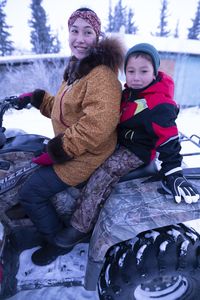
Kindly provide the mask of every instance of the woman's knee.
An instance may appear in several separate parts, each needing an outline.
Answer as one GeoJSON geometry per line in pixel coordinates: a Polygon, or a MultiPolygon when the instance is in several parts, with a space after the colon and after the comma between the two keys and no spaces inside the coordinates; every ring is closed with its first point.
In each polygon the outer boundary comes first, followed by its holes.
{"type": "Polygon", "coordinates": [[[19,202],[26,202],[33,201],[34,197],[35,199],[35,195],[37,199],[37,194],[38,194],[41,187],[42,186],[39,177],[36,173],[33,173],[24,183],[21,187],[18,192],[18,196],[19,202]]]}

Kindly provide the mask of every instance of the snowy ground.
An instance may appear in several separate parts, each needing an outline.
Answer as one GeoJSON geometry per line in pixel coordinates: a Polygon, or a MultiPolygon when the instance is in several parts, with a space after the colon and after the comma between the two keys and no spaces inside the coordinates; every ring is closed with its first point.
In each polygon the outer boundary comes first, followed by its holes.
{"type": "MultiPolygon", "coordinates": [[[[50,288],[44,288],[32,291],[22,291],[17,294],[8,300],[35,300],[39,299],[54,300],[82,300],[86,299],[97,300],[98,298],[97,292],[91,292],[87,291],[82,287],[54,287],[50,288]]],[[[30,133],[41,134],[50,137],[54,136],[52,130],[50,121],[44,117],[41,116],[39,112],[34,109],[18,111],[14,112],[16,113],[9,112],[5,115],[4,122],[4,126],[7,128],[20,128],[30,133]]],[[[195,107],[196,108],[191,108],[182,110],[177,121],[178,126],[180,131],[189,136],[193,134],[200,135],[200,109],[195,107]]],[[[22,254],[26,259],[21,259],[25,265],[21,263],[20,268],[18,273],[19,279],[24,270],[25,266],[30,269],[32,268],[30,258],[31,253],[34,249],[29,250],[25,250],[22,254]]],[[[76,263],[76,257],[73,253],[68,256],[69,260],[68,263],[71,259],[72,265],[77,265],[80,261],[76,263]]],[[[194,228],[198,229],[199,223],[194,221],[189,223],[194,228]]],[[[200,156],[195,161],[195,166],[200,167],[200,156]]],[[[84,256],[85,254],[84,260],[86,264],[87,252],[87,246],[84,246],[85,251],[84,256]]],[[[44,272],[42,276],[47,276],[45,267],[43,267],[43,271],[41,268],[41,272],[44,272]]],[[[77,270],[71,270],[72,274],[70,274],[72,277],[77,270]]],[[[85,267],[83,263],[81,276],[83,274],[85,267]]],[[[61,276],[60,273],[56,275],[61,276]]],[[[187,151],[191,151],[188,148],[187,151]]],[[[34,271],[33,269],[33,277],[34,275],[34,271]]]]}
{"type": "Polygon", "coordinates": [[[83,287],[68,287],[70,288],[64,287],[53,287],[51,288],[43,288],[38,290],[30,291],[32,290],[27,291],[23,291],[8,299],[9,300],[40,300],[70,300],[82,300],[87,299],[94,300],[98,300],[99,298],[96,292],[90,292],[86,291],[83,287]]]}

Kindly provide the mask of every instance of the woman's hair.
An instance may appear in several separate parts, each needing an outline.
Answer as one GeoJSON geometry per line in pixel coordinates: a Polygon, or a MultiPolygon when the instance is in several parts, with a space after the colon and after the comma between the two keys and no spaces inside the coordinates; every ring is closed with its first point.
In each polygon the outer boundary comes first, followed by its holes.
{"type": "Polygon", "coordinates": [[[95,32],[97,36],[97,40],[101,34],[101,22],[99,18],[96,13],[92,10],[86,7],[83,7],[78,9],[72,13],[68,20],[68,28],[71,29],[69,28],[73,25],[77,18],[81,18],[85,20],[88,24],[89,23],[95,32]]]}
{"type": "Polygon", "coordinates": [[[76,10],[77,11],[90,11],[94,13],[96,13],[94,11],[86,7],[83,7],[76,10]]]}

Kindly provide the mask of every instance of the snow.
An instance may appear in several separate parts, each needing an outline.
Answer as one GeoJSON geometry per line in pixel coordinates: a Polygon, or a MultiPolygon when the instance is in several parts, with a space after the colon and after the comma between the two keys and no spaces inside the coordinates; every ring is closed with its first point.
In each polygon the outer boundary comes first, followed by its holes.
{"type": "MultiPolygon", "coordinates": [[[[141,35],[134,35],[134,44],[140,43],[146,41],[144,42],[152,44],[159,50],[157,51],[164,52],[175,53],[190,54],[199,55],[200,53],[200,45],[199,40],[181,39],[180,37],[179,39],[171,37],[159,37],[151,35],[143,35],[139,34],[141,35]]],[[[128,48],[132,47],[133,43],[133,35],[129,34],[125,34],[125,42],[128,48]]]]}
{"type": "Polygon", "coordinates": [[[63,256],[58,257],[55,261],[48,265],[43,267],[35,267],[31,260],[31,255],[38,247],[23,251],[20,256],[20,267],[16,277],[18,281],[18,286],[22,286],[33,282],[39,286],[41,278],[43,282],[46,281],[46,287],[40,289],[25,291],[20,291],[14,296],[8,299],[17,300],[34,300],[39,298],[48,300],[52,299],[53,300],[75,300],[79,300],[88,299],[95,300],[99,299],[97,292],[86,291],[82,286],[72,287],[67,287],[63,286],[57,287],[49,287],[47,286],[54,283],[55,279],[63,283],[63,285],[67,283],[67,277],[68,280],[72,277],[81,282],[83,286],[84,275],[86,265],[87,253],[88,245],[84,244],[80,244],[75,247],[71,252],[63,256]]]}
{"type": "Polygon", "coordinates": [[[38,290],[30,291],[32,290],[26,291],[22,291],[7,300],[28,300],[26,299],[33,300],[37,300],[39,299],[44,300],[42,299],[49,300],[81,300],[85,299],[98,300],[98,296],[96,292],[91,292],[87,291],[82,287],[68,287],[70,288],[64,287],[53,287],[49,288],[43,288],[38,290]]]}
{"type": "MultiPolygon", "coordinates": [[[[35,271],[35,268],[31,261],[31,253],[37,248],[26,250],[21,253],[19,270],[17,276],[18,280],[25,282],[27,271],[29,274],[29,278],[37,281],[41,276],[48,281],[52,281],[55,277],[62,280],[66,280],[66,272],[64,277],[60,272],[63,266],[67,266],[69,277],[79,278],[82,283],[86,264],[88,245],[84,244],[75,247],[71,253],[59,258],[49,266],[41,267],[35,271]],[[55,269],[57,270],[55,276],[55,269]],[[59,268],[55,268],[59,265],[59,268]],[[54,268],[54,272],[50,272],[53,270],[54,268]]],[[[54,300],[85,300],[83,299],[99,300],[97,291],[94,292],[86,291],[83,286],[71,287],[59,286],[57,287],[46,287],[39,289],[23,291],[18,292],[15,296],[8,299],[11,300],[35,300],[39,299],[54,300]]],[[[7,112],[4,118],[4,126],[9,129],[14,128],[22,129],[29,133],[40,134],[47,136],[51,138],[53,136],[53,132],[50,119],[43,117],[36,109],[32,108],[28,110],[16,111],[14,113],[11,111],[7,112]]],[[[200,117],[200,108],[196,107],[181,109],[177,122],[180,131],[188,136],[195,134],[200,135],[200,125],[199,121],[200,117]]],[[[186,222],[198,231],[199,225],[198,221],[186,222]]],[[[200,168],[200,155],[195,158],[195,166],[200,168]]],[[[194,150],[188,147],[184,147],[183,152],[189,152],[194,150]]]]}
{"type": "Polygon", "coordinates": [[[0,64],[5,64],[10,63],[8,64],[20,63],[21,61],[29,63],[32,61],[37,60],[45,60],[60,59],[64,59],[68,56],[70,55],[70,51],[69,53],[61,54],[54,53],[52,54],[37,54],[23,55],[16,55],[0,57],[0,64]]]}
{"type": "Polygon", "coordinates": [[[30,108],[32,109],[19,110],[15,110],[13,114],[13,110],[7,111],[5,115],[4,116],[4,127],[9,130],[17,128],[17,129],[21,129],[28,133],[43,135],[49,137],[53,137],[53,128],[52,130],[51,120],[41,115],[39,111],[34,108],[30,108]]]}
{"type": "Polygon", "coordinates": [[[39,267],[35,268],[31,260],[31,254],[40,247],[34,247],[34,248],[23,251],[20,258],[20,262],[21,266],[16,276],[20,286],[21,285],[30,283],[27,281],[34,282],[32,281],[38,282],[41,278],[45,281],[51,282],[53,283],[56,276],[56,279],[61,282],[68,282],[72,272],[74,277],[78,279],[83,285],[83,271],[85,271],[85,268],[87,256],[87,245],[84,252],[82,249],[82,245],[77,245],[74,250],[67,254],[62,256],[60,260],[58,259],[54,262],[46,266],[39,267]],[[74,253],[72,257],[72,252],[74,253]],[[54,271],[60,270],[57,272],[54,271]]]}

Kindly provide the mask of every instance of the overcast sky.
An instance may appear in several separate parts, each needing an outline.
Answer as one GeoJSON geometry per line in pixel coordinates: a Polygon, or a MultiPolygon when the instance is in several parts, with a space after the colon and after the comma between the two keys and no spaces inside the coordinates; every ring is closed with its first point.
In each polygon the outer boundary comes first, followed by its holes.
{"type": "MultiPolygon", "coordinates": [[[[118,1],[119,0],[102,0],[98,1],[94,0],[43,0],[42,4],[45,9],[51,29],[59,34],[59,38],[62,44],[67,46],[67,41],[68,37],[67,32],[67,19],[74,10],[82,6],[86,6],[94,10],[98,14],[102,21],[102,25],[103,29],[107,25],[109,2],[111,2],[113,8],[118,1]]],[[[28,25],[28,21],[31,17],[31,13],[30,6],[31,0],[7,0],[7,4],[5,10],[7,17],[6,22],[12,27],[10,30],[15,46],[19,48],[30,48],[30,33],[28,25]]],[[[134,9],[136,25],[139,27],[139,34],[146,35],[151,32],[155,32],[159,22],[159,17],[161,6],[161,0],[122,0],[123,6],[134,9]]],[[[180,38],[185,38],[188,32],[187,30],[192,24],[191,19],[194,18],[196,12],[198,0],[169,0],[168,10],[169,16],[168,20],[170,29],[174,31],[178,20],[179,20],[179,30],[180,38]]]]}

